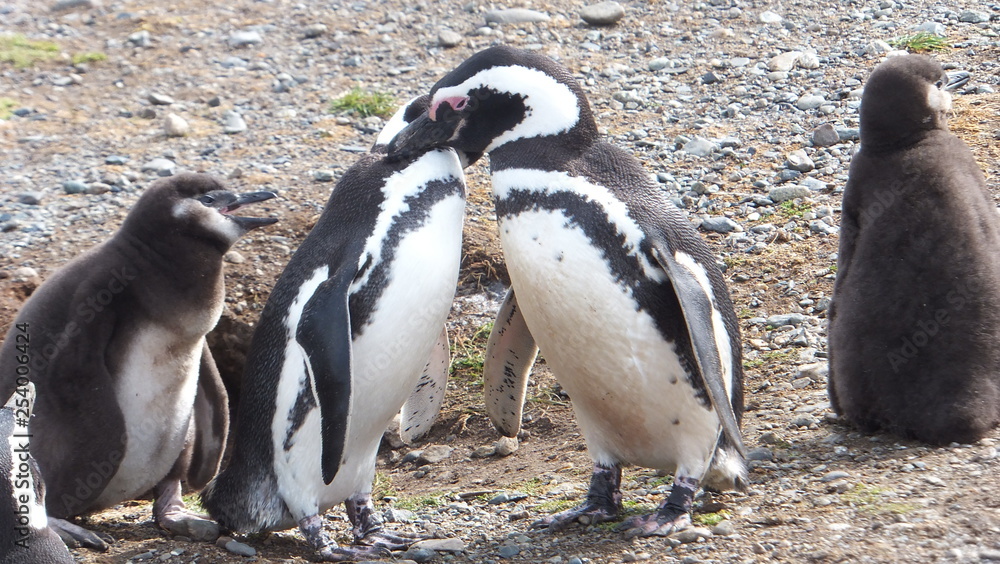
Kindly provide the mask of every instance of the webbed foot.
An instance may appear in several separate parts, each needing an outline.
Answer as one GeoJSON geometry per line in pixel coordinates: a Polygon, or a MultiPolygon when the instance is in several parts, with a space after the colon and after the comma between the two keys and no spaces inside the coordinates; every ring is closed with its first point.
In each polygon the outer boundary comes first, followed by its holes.
{"type": "Polygon", "coordinates": [[[49,517],[48,522],[49,527],[58,535],[69,548],[87,548],[103,552],[109,550],[109,544],[113,543],[114,539],[107,534],[94,532],[74,524],[66,520],[49,517]]]}
{"type": "Polygon", "coordinates": [[[586,502],[579,506],[544,518],[532,523],[531,529],[547,528],[553,530],[561,530],[575,523],[587,525],[616,520],[622,508],[622,498],[620,490],[621,468],[617,465],[609,467],[595,465],[586,502]]]}
{"type": "Polygon", "coordinates": [[[690,512],[699,483],[696,479],[680,476],[676,476],[669,495],[654,514],[631,517],[616,528],[625,531],[626,538],[632,538],[638,536],[666,536],[690,527],[692,523],[690,512]]]}

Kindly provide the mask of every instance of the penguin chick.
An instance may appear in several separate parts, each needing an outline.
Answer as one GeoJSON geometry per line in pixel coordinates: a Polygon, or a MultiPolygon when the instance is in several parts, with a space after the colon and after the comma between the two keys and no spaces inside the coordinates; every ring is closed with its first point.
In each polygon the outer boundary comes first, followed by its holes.
{"type": "Polygon", "coordinates": [[[1000,298],[1000,225],[982,173],[968,147],[947,129],[946,115],[952,106],[948,90],[968,76],[950,82],[939,64],[925,56],[909,55],[889,58],[874,70],[865,86],[860,109],[861,147],[852,160],[844,193],[837,277],[829,313],[830,376],[828,389],[834,411],[866,432],[883,431],[935,444],[976,442],[1000,421],[1000,313],[995,306],[1000,298]]]}
{"type": "Polygon", "coordinates": [[[585,94],[567,69],[547,57],[507,47],[494,47],[473,55],[433,86],[429,111],[397,135],[389,146],[390,155],[403,155],[432,146],[448,146],[470,154],[489,152],[501,243],[512,286],[498,320],[491,342],[488,374],[510,374],[509,383],[487,382],[487,394],[503,393],[508,398],[486,397],[504,404],[489,412],[514,415],[496,426],[516,433],[526,376],[537,345],[570,398],[595,466],[585,504],[542,520],[534,525],[561,528],[577,520],[592,523],[616,519],[621,511],[621,466],[632,464],[675,472],[671,493],[654,514],[630,519],[623,524],[629,535],[663,535],[688,526],[695,492],[702,483],[721,488],[741,488],[747,479],[739,423],[743,405],[741,347],[737,322],[725,283],[706,244],[655,185],[635,157],[601,140],[585,94]]]}
{"type": "Polygon", "coordinates": [[[322,561],[378,559],[414,540],[385,532],[371,500],[377,450],[386,427],[416,387],[423,368],[438,355],[440,336],[457,284],[466,189],[459,157],[451,148],[422,151],[405,160],[386,160],[383,144],[426,107],[426,96],[412,101],[389,121],[371,153],[360,158],[337,183],[318,222],[290,260],[269,297],[252,340],[245,371],[232,459],[202,494],[203,504],[225,529],[246,533],[286,529],[297,526],[322,561]],[[323,532],[322,513],[343,502],[353,528],[354,546],[339,546],[323,532]]]}
{"type": "Polygon", "coordinates": [[[31,450],[48,490],[46,505],[50,524],[69,545],[107,550],[106,540],[65,519],[112,506],[153,491],[156,499],[153,510],[157,524],[173,533],[210,541],[219,535],[217,524],[186,511],[181,498],[181,481],[198,490],[217,472],[225,444],[228,420],[226,395],[204,337],[218,321],[223,307],[223,254],[247,231],[277,221],[235,215],[243,205],[275,197],[270,191],[236,195],[206,174],[185,174],[155,181],[133,206],[120,229],[108,240],[67,263],[40,286],[22,307],[0,350],[0,396],[9,397],[18,385],[14,375],[26,344],[30,379],[38,389],[35,413],[30,424],[31,450]],[[20,341],[21,329],[29,342],[20,341]]]}

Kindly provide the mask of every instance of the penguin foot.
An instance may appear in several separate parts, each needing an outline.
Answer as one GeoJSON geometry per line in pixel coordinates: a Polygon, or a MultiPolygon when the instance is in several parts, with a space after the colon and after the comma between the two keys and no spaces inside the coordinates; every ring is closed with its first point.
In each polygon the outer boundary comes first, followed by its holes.
{"type": "Polygon", "coordinates": [[[597,464],[594,468],[586,502],[579,506],[544,518],[532,523],[531,529],[547,528],[551,530],[560,530],[575,523],[587,525],[616,520],[622,508],[622,498],[620,490],[621,467],[617,465],[609,466],[604,466],[597,464]]]}
{"type": "Polygon", "coordinates": [[[48,522],[49,527],[58,534],[67,547],[72,548],[87,548],[103,552],[109,550],[109,544],[113,543],[114,539],[108,535],[103,533],[96,533],[74,524],[66,520],[49,517],[48,522]]]}
{"type": "Polygon", "coordinates": [[[365,492],[355,495],[344,501],[349,520],[352,524],[352,531],[355,545],[361,545],[381,547],[390,550],[405,550],[415,542],[429,538],[425,537],[390,533],[385,531],[383,522],[376,512],[369,493],[365,492]]]}
{"type": "Polygon", "coordinates": [[[355,537],[355,544],[385,548],[391,551],[406,550],[413,544],[421,540],[426,540],[433,537],[402,534],[396,534],[380,531],[372,531],[363,537],[355,537]]]}
{"type": "Polygon", "coordinates": [[[179,480],[166,479],[158,485],[155,491],[156,497],[153,507],[153,512],[155,520],[160,527],[173,535],[184,536],[196,541],[214,542],[220,535],[220,528],[218,524],[207,516],[198,514],[187,510],[181,496],[181,485],[179,480]]]}
{"type": "Polygon", "coordinates": [[[387,549],[381,547],[369,546],[362,546],[340,547],[334,544],[333,546],[324,547],[316,552],[320,562],[346,562],[361,561],[382,560],[391,558],[391,552],[387,549]]]}
{"type": "Polygon", "coordinates": [[[699,485],[699,480],[681,475],[677,475],[671,488],[671,492],[655,514],[633,517],[625,520],[616,530],[624,530],[626,539],[638,536],[666,536],[690,527],[692,523],[690,513],[696,491],[699,485]]]}

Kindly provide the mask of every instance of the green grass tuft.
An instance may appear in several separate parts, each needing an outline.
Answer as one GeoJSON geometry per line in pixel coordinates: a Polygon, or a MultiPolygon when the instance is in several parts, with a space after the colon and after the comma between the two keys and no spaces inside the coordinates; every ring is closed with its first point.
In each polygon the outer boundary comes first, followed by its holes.
{"type": "Polygon", "coordinates": [[[493,322],[488,322],[477,329],[470,338],[458,338],[451,344],[452,354],[451,371],[471,370],[477,377],[481,376],[485,357],[485,350],[488,339],[493,327],[493,322]]]}
{"type": "Polygon", "coordinates": [[[20,34],[6,34],[0,36],[0,62],[12,63],[17,68],[28,68],[40,61],[54,58],[58,55],[59,49],[58,45],[52,42],[31,40],[20,34]]]}
{"type": "Polygon", "coordinates": [[[950,46],[946,38],[937,35],[929,32],[922,31],[910,35],[904,36],[890,40],[889,44],[898,49],[903,49],[917,53],[948,50],[950,46]]]}
{"type": "Polygon", "coordinates": [[[447,503],[447,495],[437,495],[429,494],[427,495],[408,497],[403,497],[397,500],[394,504],[395,507],[411,511],[418,511],[431,508],[441,507],[447,503]]]}
{"type": "Polygon", "coordinates": [[[730,516],[730,512],[726,510],[722,510],[714,513],[697,514],[693,516],[693,522],[696,524],[709,527],[712,527],[729,518],[730,516]]]}
{"type": "Polygon", "coordinates": [[[906,514],[918,509],[918,505],[914,504],[895,502],[886,502],[883,497],[892,492],[876,486],[870,486],[863,484],[858,484],[851,490],[840,495],[841,500],[855,507],[862,512],[872,514],[906,514]]]}
{"type": "Polygon", "coordinates": [[[353,112],[362,117],[376,116],[387,118],[393,114],[397,105],[391,94],[378,91],[366,91],[356,86],[348,93],[343,96],[332,101],[330,108],[332,112],[353,112]]]}
{"type": "Polygon", "coordinates": [[[72,56],[72,64],[77,65],[98,62],[106,61],[108,57],[106,54],[99,52],[87,52],[83,53],[77,53],[72,56]]]}
{"type": "Polygon", "coordinates": [[[0,97],[0,120],[8,120],[13,114],[13,110],[17,108],[19,104],[16,100],[4,97],[0,97]]]}
{"type": "Polygon", "coordinates": [[[811,211],[811,206],[804,204],[797,204],[792,200],[786,200],[779,205],[779,212],[784,216],[788,218],[797,217],[801,217],[807,212],[811,211]]]}

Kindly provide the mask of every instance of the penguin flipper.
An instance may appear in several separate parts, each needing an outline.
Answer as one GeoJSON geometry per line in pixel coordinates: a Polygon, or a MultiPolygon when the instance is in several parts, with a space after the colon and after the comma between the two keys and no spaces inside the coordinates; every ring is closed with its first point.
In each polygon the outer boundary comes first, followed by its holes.
{"type": "Polygon", "coordinates": [[[713,319],[716,310],[711,283],[705,270],[689,255],[680,251],[674,253],[664,241],[654,241],[652,245],[654,256],[671,281],[682,309],[699,369],[711,402],[721,422],[723,431],[731,443],[742,456],[746,453],[740,430],[724,380],[720,349],[723,345],[716,337],[716,328],[713,319]]]}
{"type": "Polygon", "coordinates": [[[520,429],[529,374],[539,351],[517,304],[513,287],[507,293],[499,309],[486,347],[483,371],[486,411],[495,427],[505,436],[516,437],[520,429]]]}
{"type": "Polygon", "coordinates": [[[217,474],[224,454],[229,428],[229,419],[228,396],[213,357],[206,342],[203,347],[197,392],[192,416],[193,440],[189,446],[191,456],[185,479],[189,487],[200,491],[217,474]]]}
{"type": "Polygon", "coordinates": [[[444,399],[447,380],[450,369],[450,352],[447,328],[443,327],[440,335],[432,350],[431,355],[421,374],[417,385],[402,407],[401,411],[400,436],[405,443],[411,444],[429,431],[437,417],[444,399]]]}
{"type": "Polygon", "coordinates": [[[339,470],[344,454],[351,403],[352,381],[352,338],[348,291],[355,274],[351,269],[339,268],[332,276],[318,287],[304,307],[295,336],[306,355],[308,375],[320,409],[322,446],[321,466],[325,484],[330,484],[339,470]]]}

